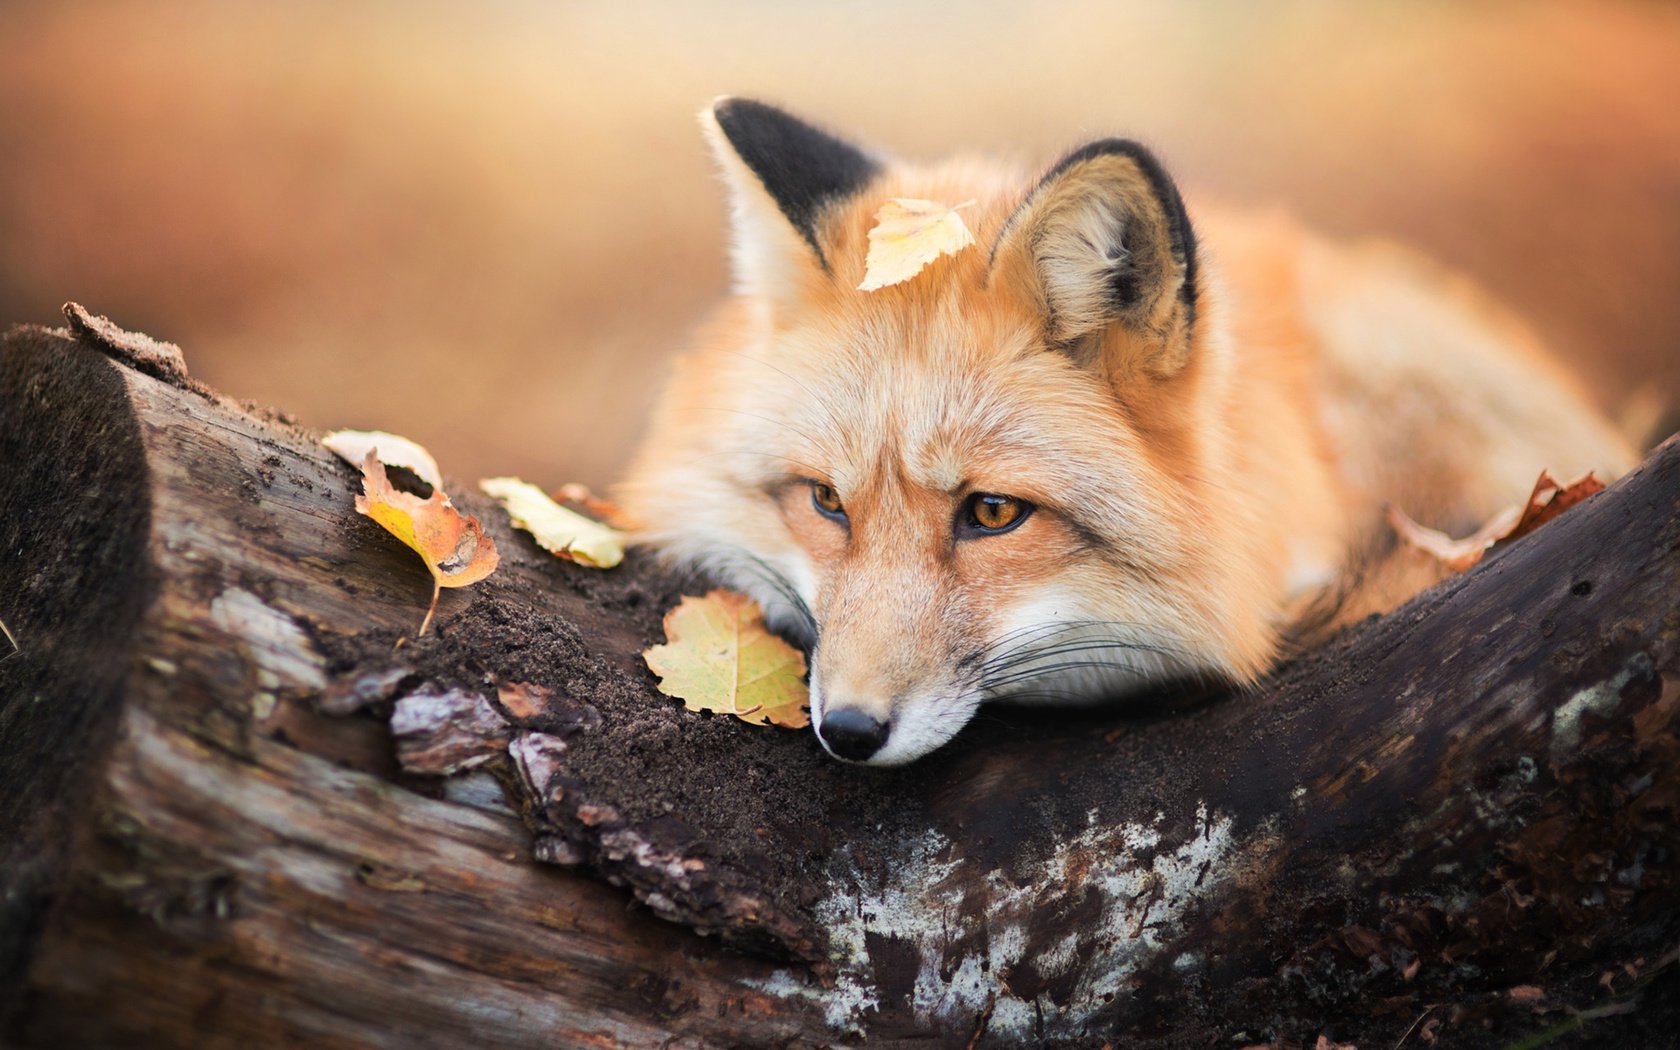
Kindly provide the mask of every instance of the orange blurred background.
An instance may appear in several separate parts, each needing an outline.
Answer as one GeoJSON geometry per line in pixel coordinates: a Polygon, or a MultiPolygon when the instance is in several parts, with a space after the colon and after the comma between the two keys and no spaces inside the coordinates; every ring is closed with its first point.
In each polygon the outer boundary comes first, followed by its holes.
{"type": "Polygon", "coordinates": [[[310,425],[390,428],[427,444],[456,478],[513,472],[544,484],[610,481],[623,464],[672,354],[724,285],[724,202],[694,124],[698,107],[721,92],[762,96],[892,153],[927,158],[969,146],[1045,163],[1089,137],[1121,132],[1153,143],[1191,193],[1287,208],[1332,233],[1395,235],[1469,272],[1537,323],[1615,411],[1645,388],[1680,404],[1680,7],[1642,2],[1117,3],[1073,0],[1024,3],[627,3],[178,0],[0,4],[0,320],[57,323],[59,303],[73,298],[123,324],[184,345],[193,373],[227,393],[288,409],[310,425]]]}

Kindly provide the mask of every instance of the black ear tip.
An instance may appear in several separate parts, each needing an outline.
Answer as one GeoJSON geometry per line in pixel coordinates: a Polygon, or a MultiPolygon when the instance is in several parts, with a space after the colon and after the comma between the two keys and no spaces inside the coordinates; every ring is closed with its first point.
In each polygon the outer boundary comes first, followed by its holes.
{"type": "Polygon", "coordinates": [[[724,96],[713,101],[710,112],[729,147],[756,176],[790,222],[811,245],[826,269],[826,263],[815,228],[816,217],[826,203],[859,191],[880,170],[876,161],[862,150],[774,106],[752,99],[724,96]]]}
{"type": "Polygon", "coordinates": [[[1102,156],[1121,156],[1130,160],[1147,181],[1153,193],[1164,209],[1173,250],[1186,270],[1180,292],[1181,298],[1193,308],[1197,292],[1197,275],[1198,265],[1196,236],[1177,186],[1155,153],[1135,140],[1120,138],[1105,138],[1090,143],[1064,156],[1043,178],[1046,182],[1083,162],[1102,156]]]}
{"type": "Polygon", "coordinates": [[[764,103],[759,103],[752,100],[729,95],[721,95],[712,100],[710,107],[710,111],[714,118],[721,124],[734,119],[742,107],[751,108],[763,107],[764,103]]]}
{"type": "Polygon", "coordinates": [[[1070,152],[1060,159],[1043,177],[1047,181],[1086,161],[1105,156],[1120,156],[1131,160],[1151,183],[1156,193],[1164,197],[1177,195],[1176,186],[1158,157],[1147,147],[1136,140],[1110,137],[1093,141],[1070,152]]]}
{"type": "Polygon", "coordinates": [[[739,148],[752,141],[776,138],[799,140],[824,134],[811,125],[779,107],[755,99],[724,95],[714,100],[711,106],[713,116],[727,137],[739,148]]]}

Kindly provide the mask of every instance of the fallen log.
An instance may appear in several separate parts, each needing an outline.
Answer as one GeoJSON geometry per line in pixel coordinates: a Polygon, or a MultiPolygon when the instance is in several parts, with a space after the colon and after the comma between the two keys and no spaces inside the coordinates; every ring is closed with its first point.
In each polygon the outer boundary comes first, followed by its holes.
{"type": "Polygon", "coordinates": [[[904,770],[855,769],[826,759],[811,737],[692,713],[657,693],[638,653],[659,638],[661,613],[700,581],[670,578],[639,557],[605,574],[549,558],[462,484],[451,495],[483,519],[504,555],[489,581],[443,595],[433,632],[414,638],[431,586],[415,557],[351,508],[359,478],[286,419],[223,400],[190,380],[176,351],[72,310],[72,330],[14,329],[0,350],[0,614],[19,646],[0,666],[0,1039],[19,1045],[444,1046],[949,1044],[1314,1045],[1319,1036],[1365,1046],[1452,1033],[1452,1045],[1493,1045],[1563,1024],[1630,1045],[1666,1045],[1674,1023],[1680,899],[1680,443],[1671,442],[1611,489],[1392,615],[1362,624],[1248,692],[1080,716],[993,712],[940,752],[904,770]]]}

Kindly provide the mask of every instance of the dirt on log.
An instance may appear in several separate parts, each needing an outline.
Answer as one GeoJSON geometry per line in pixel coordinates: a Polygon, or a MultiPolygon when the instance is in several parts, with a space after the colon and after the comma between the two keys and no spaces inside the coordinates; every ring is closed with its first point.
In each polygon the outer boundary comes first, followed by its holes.
{"type": "Polygon", "coordinates": [[[860,769],[826,759],[812,737],[689,712],[657,692],[640,656],[679,594],[704,589],[635,557],[606,573],[552,559],[459,481],[450,494],[485,521],[504,562],[484,584],[444,593],[433,632],[415,639],[431,586],[416,557],[352,508],[359,476],[286,419],[221,399],[188,379],[179,351],[74,311],[71,330],[13,329],[0,350],[0,615],[19,644],[0,666],[0,1040],[21,1046],[838,1045],[1314,1046],[1316,1042],[1493,1046],[1548,1032],[1562,1045],[1667,1046],[1680,1012],[1680,443],[1671,442],[1611,489],[1390,616],[1365,623],[1242,695],[1198,696],[1076,716],[990,710],[950,746],[903,770],[860,769]]]}

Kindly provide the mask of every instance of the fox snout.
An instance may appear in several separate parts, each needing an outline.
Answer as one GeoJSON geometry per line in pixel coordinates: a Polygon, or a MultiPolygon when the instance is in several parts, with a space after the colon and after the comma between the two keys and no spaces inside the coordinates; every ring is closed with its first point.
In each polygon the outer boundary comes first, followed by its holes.
{"type": "Polygon", "coordinates": [[[949,679],[941,619],[931,613],[939,601],[912,572],[860,571],[863,565],[839,572],[816,603],[817,643],[812,662],[811,692],[812,722],[820,742],[831,755],[849,762],[883,765],[903,763],[927,753],[956,734],[968,717],[940,702],[941,697],[960,690],[949,679]]]}
{"type": "Polygon", "coordinates": [[[811,679],[812,724],[822,745],[832,755],[845,761],[874,765],[896,765],[917,759],[950,740],[970,719],[980,700],[978,683],[969,681],[949,656],[954,647],[947,620],[937,615],[938,601],[924,593],[922,602],[901,602],[902,596],[919,593],[910,580],[895,575],[887,594],[861,595],[852,587],[844,605],[825,619],[818,604],[818,639],[811,679]]]}
{"type": "Polygon", "coordinates": [[[819,690],[813,690],[813,724],[820,742],[831,755],[844,761],[872,765],[898,765],[918,759],[950,740],[971,719],[979,697],[964,702],[961,689],[944,696],[930,695],[903,700],[889,706],[843,697],[819,698],[819,690]]]}
{"type": "Polygon", "coordinates": [[[836,757],[853,762],[867,762],[879,752],[890,736],[892,722],[881,720],[856,707],[838,707],[826,711],[817,725],[818,737],[828,751],[836,757]]]}

